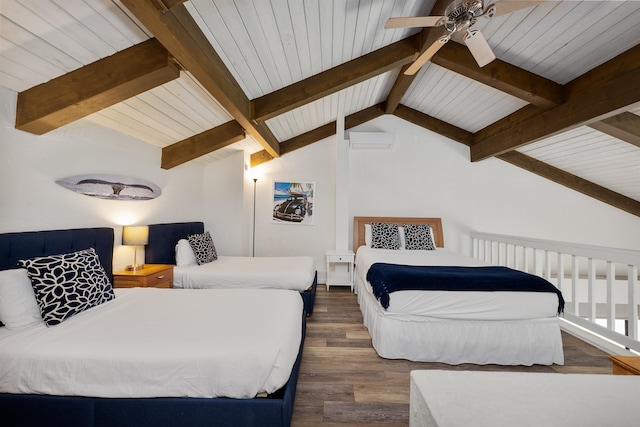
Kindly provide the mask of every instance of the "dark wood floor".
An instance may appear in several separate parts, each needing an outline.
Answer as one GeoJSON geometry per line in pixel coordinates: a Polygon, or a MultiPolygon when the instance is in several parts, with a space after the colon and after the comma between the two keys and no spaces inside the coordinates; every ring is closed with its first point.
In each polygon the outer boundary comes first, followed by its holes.
{"type": "Polygon", "coordinates": [[[452,365],[391,360],[379,358],[372,347],[370,337],[362,322],[362,318],[355,295],[347,287],[332,287],[328,293],[324,285],[319,284],[313,314],[308,320],[306,337],[293,414],[292,426],[407,426],[409,422],[409,371],[417,369],[446,369],[610,374],[612,368],[607,354],[563,332],[565,366],[508,367],[493,365],[452,365]]]}

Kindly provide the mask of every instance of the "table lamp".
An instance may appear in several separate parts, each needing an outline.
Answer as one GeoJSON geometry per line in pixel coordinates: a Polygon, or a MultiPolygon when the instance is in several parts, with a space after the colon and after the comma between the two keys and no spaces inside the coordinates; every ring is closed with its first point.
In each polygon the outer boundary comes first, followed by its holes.
{"type": "Polygon", "coordinates": [[[122,243],[124,245],[134,246],[134,263],[126,267],[126,270],[135,271],[144,268],[144,264],[137,264],[137,254],[138,246],[143,246],[148,244],[148,226],[123,226],[122,243]]]}

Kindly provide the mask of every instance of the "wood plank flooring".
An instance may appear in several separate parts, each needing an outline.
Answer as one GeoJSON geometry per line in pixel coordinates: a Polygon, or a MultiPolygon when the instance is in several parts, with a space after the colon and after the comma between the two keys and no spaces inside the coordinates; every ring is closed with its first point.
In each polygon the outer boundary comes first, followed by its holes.
{"type": "Polygon", "coordinates": [[[417,369],[440,369],[582,373],[611,374],[612,366],[606,353],[570,335],[563,333],[565,366],[510,367],[493,365],[482,366],[469,364],[455,366],[438,363],[424,363],[380,358],[372,347],[370,337],[363,323],[356,296],[346,287],[332,287],[328,293],[324,285],[318,285],[313,315],[307,320],[307,332],[294,406],[292,426],[324,426],[329,427],[368,426],[379,427],[409,426],[409,371],[417,369]]]}

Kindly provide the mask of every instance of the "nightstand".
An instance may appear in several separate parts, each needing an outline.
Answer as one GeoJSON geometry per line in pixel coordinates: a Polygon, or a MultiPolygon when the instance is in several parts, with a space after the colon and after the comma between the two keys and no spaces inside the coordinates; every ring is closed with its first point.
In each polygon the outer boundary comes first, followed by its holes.
{"type": "Polygon", "coordinates": [[[114,273],[114,288],[148,287],[165,288],[172,288],[173,282],[173,265],[159,264],[146,264],[143,269],[134,271],[122,270],[114,273]]]}
{"type": "Polygon", "coordinates": [[[612,373],[615,375],[640,375],[640,357],[636,356],[609,356],[609,358],[612,362],[612,373]]]}
{"type": "Polygon", "coordinates": [[[330,286],[349,286],[353,292],[353,279],[354,257],[354,252],[350,250],[328,250],[326,253],[326,284],[327,292],[330,288],[330,286]]]}

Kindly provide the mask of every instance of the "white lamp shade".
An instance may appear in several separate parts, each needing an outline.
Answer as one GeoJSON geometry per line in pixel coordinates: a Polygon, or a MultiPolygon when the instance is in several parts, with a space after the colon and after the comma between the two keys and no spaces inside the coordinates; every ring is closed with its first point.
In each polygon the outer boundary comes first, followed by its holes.
{"type": "Polygon", "coordinates": [[[123,226],[122,243],[124,245],[131,245],[135,246],[146,245],[148,244],[148,226],[123,226]]]}

